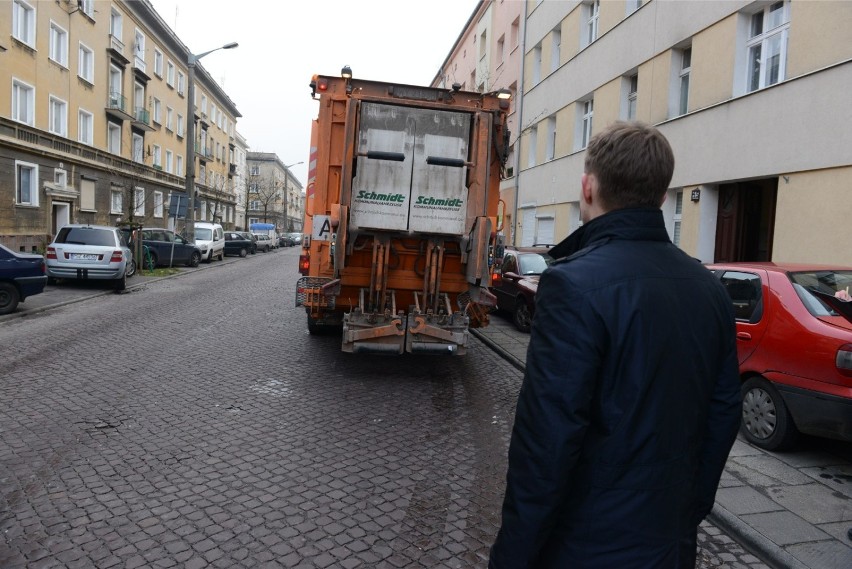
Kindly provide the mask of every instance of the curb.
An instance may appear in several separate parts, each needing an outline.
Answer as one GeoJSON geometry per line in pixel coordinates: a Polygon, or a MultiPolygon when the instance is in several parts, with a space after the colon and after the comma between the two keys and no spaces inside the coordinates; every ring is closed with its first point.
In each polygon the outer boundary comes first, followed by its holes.
{"type": "MultiPolygon", "coordinates": [[[[808,567],[785,551],[779,546],[749,526],[716,502],[707,518],[718,527],[733,537],[749,552],[774,569],[808,569],[808,567]]],[[[498,344],[477,329],[470,329],[470,332],[487,346],[520,371],[525,371],[525,363],[507,352],[498,344]]]]}

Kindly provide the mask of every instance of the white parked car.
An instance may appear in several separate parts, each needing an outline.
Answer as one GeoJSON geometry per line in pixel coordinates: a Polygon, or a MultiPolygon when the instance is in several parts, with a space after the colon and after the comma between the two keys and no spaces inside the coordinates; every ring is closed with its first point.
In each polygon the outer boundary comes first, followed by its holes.
{"type": "Polygon", "coordinates": [[[201,252],[202,259],[209,262],[216,258],[223,261],[225,242],[224,231],[221,225],[217,223],[203,222],[195,222],[195,243],[201,252]]]}
{"type": "Polygon", "coordinates": [[[47,248],[45,259],[48,281],[52,283],[57,279],[94,280],[114,280],[115,290],[125,290],[127,279],[135,274],[136,266],[122,230],[115,227],[93,225],[73,224],[64,226],[59,230],[53,241],[47,248]]]}
{"type": "Polygon", "coordinates": [[[256,238],[257,250],[260,251],[267,252],[274,249],[276,246],[276,242],[268,234],[262,233],[252,233],[256,238]]]}

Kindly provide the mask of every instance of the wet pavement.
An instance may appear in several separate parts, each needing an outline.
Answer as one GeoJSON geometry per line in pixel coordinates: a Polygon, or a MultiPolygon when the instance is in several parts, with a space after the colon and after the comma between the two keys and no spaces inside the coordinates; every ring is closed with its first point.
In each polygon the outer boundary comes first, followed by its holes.
{"type": "MultiPolygon", "coordinates": [[[[782,453],[765,451],[749,444],[739,436],[730,454],[720,485],[713,511],[701,527],[713,538],[719,528],[771,566],[786,569],[852,569],[852,444],[805,437],[796,449],[782,453]]],[[[530,336],[515,329],[508,315],[492,314],[490,326],[473,331],[477,336],[500,353],[517,369],[523,370],[530,336]]],[[[748,564],[747,557],[724,551],[724,559],[734,564],[748,564]]]]}

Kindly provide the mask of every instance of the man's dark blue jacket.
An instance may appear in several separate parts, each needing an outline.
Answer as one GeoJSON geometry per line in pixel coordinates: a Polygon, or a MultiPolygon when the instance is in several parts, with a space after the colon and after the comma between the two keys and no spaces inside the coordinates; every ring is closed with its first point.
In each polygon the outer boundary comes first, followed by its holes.
{"type": "Polygon", "coordinates": [[[695,554],[683,556],[682,544],[694,539],[697,525],[712,508],[717,486],[740,422],[740,389],[732,308],[726,292],[711,272],[670,243],[659,208],[615,210],[592,220],[552,250],[553,257],[566,256],[552,265],[540,279],[523,385],[519,397],[511,442],[502,525],[491,553],[490,568],[659,568],[692,566],[695,554]]]}

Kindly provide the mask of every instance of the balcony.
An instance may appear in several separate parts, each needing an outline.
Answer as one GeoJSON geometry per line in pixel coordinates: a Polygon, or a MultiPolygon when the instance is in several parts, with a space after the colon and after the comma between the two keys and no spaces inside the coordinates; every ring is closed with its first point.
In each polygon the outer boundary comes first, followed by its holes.
{"type": "Polygon", "coordinates": [[[149,131],[153,131],[156,129],[151,125],[150,118],[150,112],[146,109],[138,106],[135,110],[135,116],[132,125],[142,130],[149,131]]]}
{"type": "Polygon", "coordinates": [[[124,45],[122,41],[114,36],[110,34],[110,43],[107,51],[114,60],[126,66],[129,62],[129,59],[124,54],[124,45]]]}
{"type": "Polygon", "coordinates": [[[108,98],[106,109],[106,113],[122,121],[131,120],[135,120],[134,116],[127,111],[127,98],[120,93],[116,92],[111,92],[108,98]]]}

